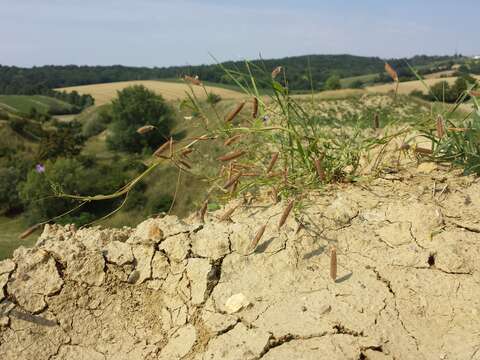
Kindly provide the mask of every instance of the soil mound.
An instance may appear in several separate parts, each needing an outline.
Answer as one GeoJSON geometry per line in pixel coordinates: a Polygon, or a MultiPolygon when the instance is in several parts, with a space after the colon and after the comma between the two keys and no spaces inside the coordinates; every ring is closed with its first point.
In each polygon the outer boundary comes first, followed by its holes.
{"type": "Polygon", "coordinates": [[[266,203],[242,204],[226,222],[217,219],[225,210],[208,214],[204,224],[192,218],[181,220],[171,216],[146,220],[135,229],[76,229],[72,226],[47,226],[33,249],[19,248],[11,260],[0,261],[0,359],[89,359],[180,359],[203,360],[276,359],[480,359],[480,180],[470,177],[459,177],[424,163],[417,169],[390,174],[364,185],[350,185],[310,196],[299,214],[291,214],[281,229],[277,226],[285,205],[266,203]],[[335,282],[329,277],[331,246],[337,247],[338,276],[335,282]],[[251,244],[259,229],[267,223],[265,232],[256,246],[251,244]]]}

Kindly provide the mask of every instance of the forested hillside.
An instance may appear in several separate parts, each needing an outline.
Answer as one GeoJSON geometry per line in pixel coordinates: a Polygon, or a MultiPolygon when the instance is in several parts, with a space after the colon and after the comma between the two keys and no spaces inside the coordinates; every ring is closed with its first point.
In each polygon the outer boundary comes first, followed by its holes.
{"type": "MultiPolygon", "coordinates": [[[[108,66],[78,66],[74,65],[60,66],[51,65],[31,68],[23,68],[12,66],[0,66],[0,94],[46,94],[50,89],[69,86],[132,80],[168,79],[177,78],[186,74],[198,75],[202,80],[220,83],[230,83],[229,79],[219,65],[179,66],[157,68],[139,67],[130,67],[118,65],[108,66]]],[[[252,61],[253,68],[257,68],[256,75],[263,69],[268,73],[277,66],[281,65],[286,70],[290,88],[294,90],[308,90],[312,87],[317,90],[322,89],[326,81],[330,76],[335,75],[341,78],[377,73],[381,77],[385,60],[377,57],[365,57],[350,55],[306,55],[278,59],[258,60],[252,61]]],[[[419,68],[424,74],[442,67],[448,67],[461,60],[461,56],[417,56],[407,59],[387,59],[389,63],[394,66],[401,77],[409,77],[413,76],[406,63],[419,68]]],[[[232,69],[237,68],[244,73],[245,63],[241,61],[222,63],[226,67],[232,69]]]]}

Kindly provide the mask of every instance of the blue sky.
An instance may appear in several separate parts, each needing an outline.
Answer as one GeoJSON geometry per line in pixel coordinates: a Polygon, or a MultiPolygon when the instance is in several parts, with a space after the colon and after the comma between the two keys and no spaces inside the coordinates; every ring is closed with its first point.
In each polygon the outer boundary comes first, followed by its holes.
{"type": "Polygon", "coordinates": [[[480,44],[477,25],[480,12],[480,0],[404,0],[400,1],[352,0],[243,1],[149,0],[0,0],[0,64],[24,66],[51,64],[75,64],[102,65],[117,64],[141,66],[159,66],[212,63],[211,53],[221,60],[256,58],[260,52],[264,58],[270,58],[306,54],[331,54],[346,53],[369,56],[400,57],[418,54],[452,54],[456,50],[467,55],[480,54],[480,44]]]}

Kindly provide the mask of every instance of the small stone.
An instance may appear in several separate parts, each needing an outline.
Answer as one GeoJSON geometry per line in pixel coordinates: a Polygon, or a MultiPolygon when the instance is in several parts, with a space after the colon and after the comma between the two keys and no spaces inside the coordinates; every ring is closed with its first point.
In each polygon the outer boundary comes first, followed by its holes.
{"type": "Polygon", "coordinates": [[[251,304],[250,303],[247,299],[242,293],[238,293],[238,294],[233,295],[226,301],[225,306],[227,313],[232,314],[237,312],[249,306],[251,304]]]}
{"type": "Polygon", "coordinates": [[[108,261],[117,265],[122,266],[128,263],[133,262],[134,258],[130,245],[119,241],[114,241],[107,244],[104,248],[105,256],[108,261]]]}

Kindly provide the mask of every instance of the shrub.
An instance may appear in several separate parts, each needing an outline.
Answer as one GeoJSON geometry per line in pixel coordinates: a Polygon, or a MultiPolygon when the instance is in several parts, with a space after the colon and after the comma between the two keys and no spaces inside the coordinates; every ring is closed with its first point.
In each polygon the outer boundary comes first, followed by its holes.
{"type": "Polygon", "coordinates": [[[340,78],[338,75],[334,74],[335,75],[332,75],[326,80],[325,85],[325,90],[333,90],[340,89],[341,87],[340,78]]]}
{"type": "Polygon", "coordinates": [[[221,101],[222,100],[221,96],[212,92],[209,92],[206,99],[207,103],[212,104],[210,105],[215,105],[221,101]]]}
{"type": "Polygon", "coordinates": [[[148,148],[153,150],[162,144],[169,137],[174,121],[174,116],[172,108],[168,105],[162,97],[149,90],[145,87],[140,85],[135,85],[118,92],[118,98],[113,101],[111,110],[112,120],[110,131],[107,141],[110,149],[136,153],[141,153],[144,148],[148,148]],[[146,134],[138,134],[137,129],[146,124],[153,125],[156,129],[146,134]]]}

